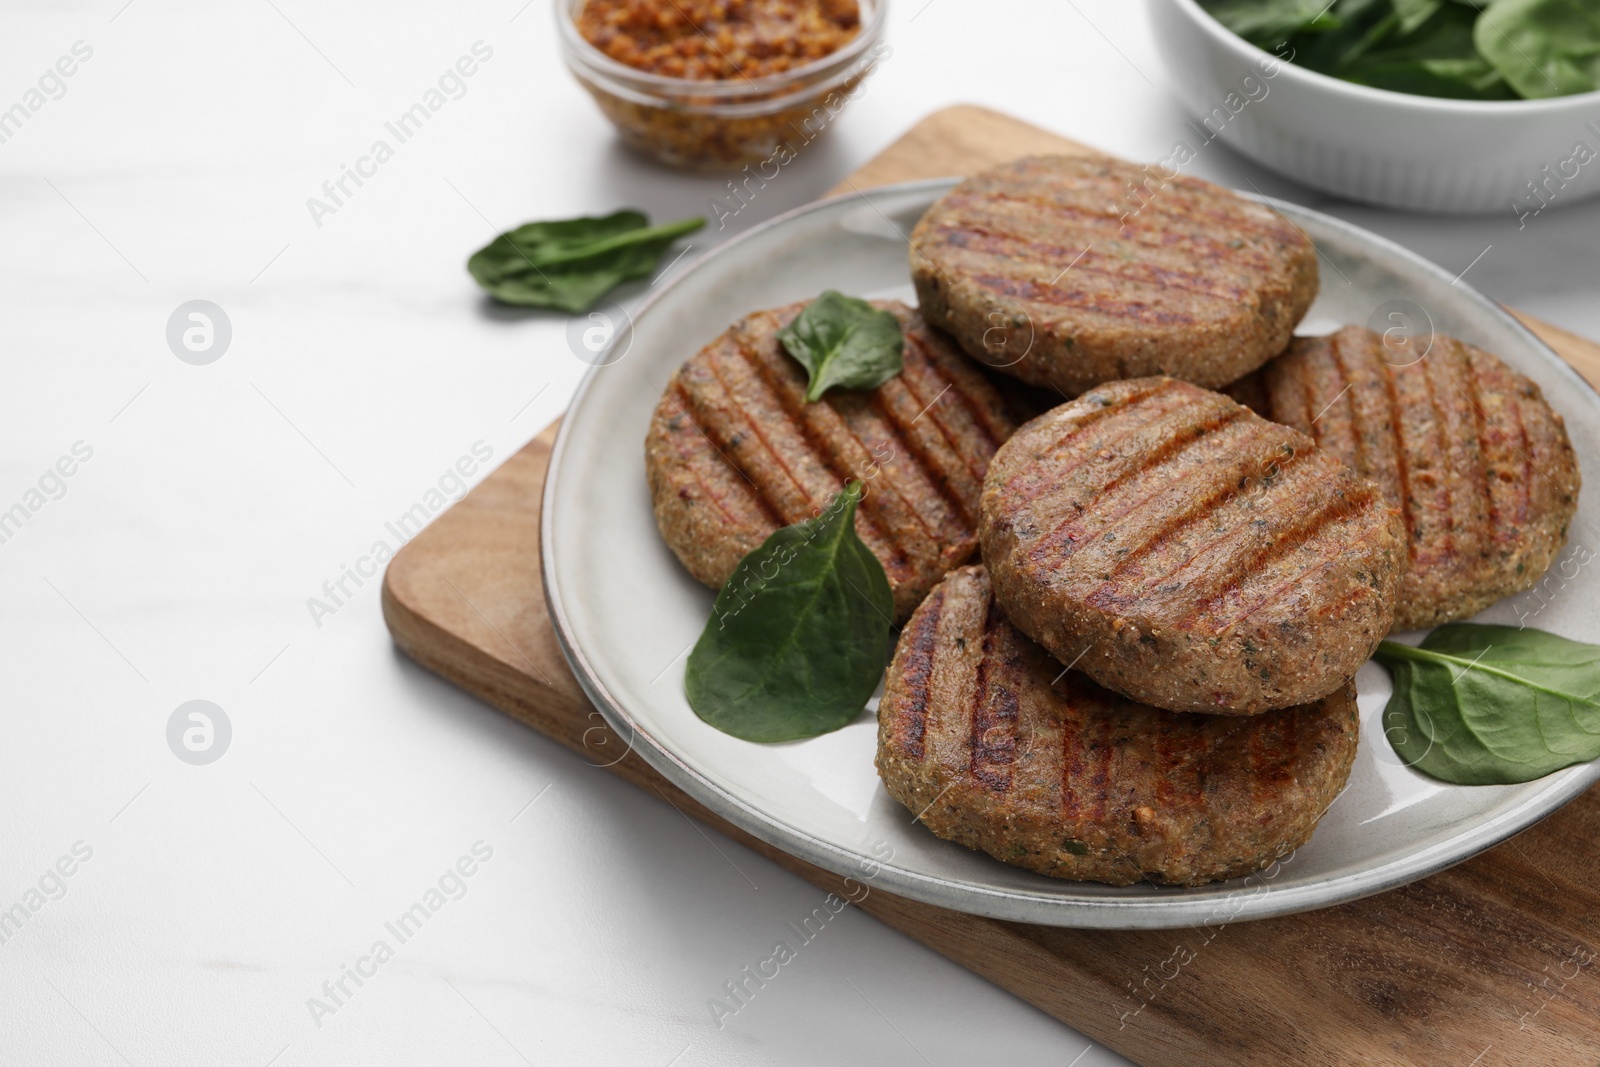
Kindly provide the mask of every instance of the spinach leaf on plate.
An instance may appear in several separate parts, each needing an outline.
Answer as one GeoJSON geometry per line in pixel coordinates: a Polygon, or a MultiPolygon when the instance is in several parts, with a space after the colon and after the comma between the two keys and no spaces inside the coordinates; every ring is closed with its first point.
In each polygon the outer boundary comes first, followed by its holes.
{"type": "Polygon", "coordinates": [[[1600,646],[1584,644],[1540,630],[1454,622],[1432,631],[1417,648],[1384,640],[1375,655],[1394,677],[1394,692],[1383,716],[1384,733],[1404,762],[1433,777],[1456,784],[1523,783],[1575,764],[1600,758],[1600,646]]]}
{"type": "Polygon", "coordinates": [[[1600,6],[1590,0],[1493,0],[1476,22],[1475,41],[1479,52],[1503,74],[1507,82],[1525,98],[1543,98],[1587,92],[1600,88],[1600,6]]]}
{"type": "Polygon", "coordinates": [[[778,530],[742,561],[717,596],[712,615],[688,659],[684,689],[697,716],[720,730],[747,741],[772,742],[810,737],[837,730],[858,716],[877,687],[888,662],[893,599],[883,566],[857,535],[853,519],[864,491],[860,482],[850,482],[819,516],[778,530]]]}
{"type": "Polygon", "coordinates": [[[873,389],[899,374],[903,368],[903,334],[899,321],[892,313],[872,307],[868,302],[829,290],[806,306],[777,336],[788,353],[804,366],[810,378],[805,400],[815,402],[833,386],[857,389],[873,389]]]}
{"type": "Polygon", "coordinates": [[[492,296],[508,304],[556,309],[576,314],[588,310],[616,285],[628,280],[650,276],[666,249],[678,238],[704,226],[704,218],[694,218],[652,227],[644,213],[625,209],[608,216],[528,223],[498,236],[468,260],[468,272],[492,296]]]}

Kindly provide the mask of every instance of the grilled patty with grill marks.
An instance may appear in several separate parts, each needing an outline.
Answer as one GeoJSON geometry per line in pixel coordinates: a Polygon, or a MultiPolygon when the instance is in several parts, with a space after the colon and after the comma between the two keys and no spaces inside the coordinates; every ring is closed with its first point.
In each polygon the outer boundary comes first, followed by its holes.
{"type": "Polygon", "coordinates": [[[779,528],[817,515],[851,478],[865,482],[865,495],[856,517],[857,533],[883,564],[895,599],[897,621],[905,619],[945,572],[966,562],[976,550],[979,497],[988,462],[1014,428],[996,391],[949,341],[927,327],[916,312],[895,301],[874,301],[900,319],[905,339],[902,373],[871,392],[833,388],[817,403],[805,403],[806,374],[775,337],[805,304],[754,313],[737,323],[685,363],[670,382],[654,414],[646,442],[646,462],[656,518],[664,538],[694,577],[715,588],[725,583],[741,559],[779,528]]]}
{"type": "Polygon", "coordinates": [[[1147,378],[1105,384],[1025,425],[999,450],[988,471],[982,502],[981,548],[999,600],[1012,622],[1060,659],[1126,696],[1164,709],[1251,715],[1316,700],[1352,678],[1391,627],[1396,587],[1406,558],[1402,522],[1369,483],[1302,433],[1263,419],[1226,396],[1169,378],[1147,378]]]}
{"type": "Polygon", "coordinates": [[[1345,683],[1318,702],[1248,719],[1167,712],[1125,700],[1061,665],[1004,619],[982,566],[955,570],[931,593],[902,633],[880,704],[877,767],[888,791],[939,836],[1045,875],[1126,885],[1141,880],[1191,886],[1260,869],[1305,842],[1346,781],[1357,749],[1359,725],[1353,684],[1345,683]]]}
{"type": "Polygon", "coordinates": [[[1408,538],[1409,568],[1399,587],[1395,628],[1419,629],[1470,616],[1503,597],[1535,585],[1561,550],[1577,503],[1581,475],[1561,417],[1549,407],[1537,385],[1482,349],[1439,335],[1420,359],[1413,346],[1388,350],[1380,334],[1349,326],[1330,337],[1296,338],[1289,351],[1228,391],[1263,415],[1307,434],[1376,485],[1387,502],[1402,513],[1408,538]]]}
{"type": "Polygon", "coordinates": [[[911,268],[922,311],[929,323],[951,332],[972,357],[1028,382],[1053,387],[1069,398],[1105,381],[1164,374],[1214,388],[1232,381],[1282,352],[1319,289],[1316,253],[1309,239],[1280,213],[1204,181],[1186,177],[1164,180],[1147,169],[1115,161],[1050,156],[1019,159],[966,180],[927,210],[911,235],[911,268]]]}

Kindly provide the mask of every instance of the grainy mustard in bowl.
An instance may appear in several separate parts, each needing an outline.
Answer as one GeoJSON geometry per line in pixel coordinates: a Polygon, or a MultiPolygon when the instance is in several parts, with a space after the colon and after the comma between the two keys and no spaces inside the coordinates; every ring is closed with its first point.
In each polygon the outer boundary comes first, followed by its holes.
{"type": "Polygon", "coordinates": [[[888,0],[555,0],[564,60],[629,145],[671,165],[708,169],[734,169],[772,159],[778,166],[825,132],[889,51],[883,35],[888,0]]]}

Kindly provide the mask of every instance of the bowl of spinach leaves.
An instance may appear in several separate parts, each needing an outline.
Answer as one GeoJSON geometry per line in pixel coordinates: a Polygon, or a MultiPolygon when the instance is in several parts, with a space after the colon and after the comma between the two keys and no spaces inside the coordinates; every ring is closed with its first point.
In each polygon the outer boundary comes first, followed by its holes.
{"type": "Polygon", "coordinates": [[[1433,212],[1514,213],[1524,228],[1540,213],[1600,193],[1600,0],[1147,0],[1155,35],[1169,75],[1190,117],[1191,138],[1176,146],[1168,163],[1175,171],[1219,141],[1275,170],[1324,191],[1376,204],[1433,212]]]}

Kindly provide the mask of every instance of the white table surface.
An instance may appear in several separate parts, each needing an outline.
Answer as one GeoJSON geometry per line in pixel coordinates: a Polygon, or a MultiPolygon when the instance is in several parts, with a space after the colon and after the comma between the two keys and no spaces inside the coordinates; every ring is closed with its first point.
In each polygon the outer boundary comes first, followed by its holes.
{"type": "MultiPolygon", "coordinates": [[[[0,549],[5,742],[0,748],[0,909],[38,904],[0,946],[0,1062],[7,1064],[667,1064],[966,1063],[1002,1050],[1008,1060],[1094,1067],[1124,1060],[850,908],[720,1029],[707,1002],[820,902],[819,891],[460,693],[393,651],[371,579],[319,621],[306,606],[477,443],[501,462],[560,411],[585,367],[568,352],[562,319],[489,310],[462,265],[496,227],[637,205],[661,220],[703,213],[719,181],[665,171],[629,155],[558,61],[548,0],[467,3],[277,0],[13,0],[0,14],[0,108],[9,107],[80,40],[93,54],[0,150],[0,511],[20,501],[74,444],[93,453],[0,549]],[[480,39],[494,54],[426,127],[318,227],[305,204],[480,39]],[[191,298],[220,304],[233,324],[230,349],[206,367],[180,362],[165,343],[167,317],[191,298]],[[173,709],[194,698],[217,703],[234,728],[227,754],[206,767],[178,760],[165,739],[173,709]],[[385,929],[479,841],[493,854],[404,945],[385,929]],[[336,1005],[321,990],[383,939],[394,953],[336,1005]]],[[[895,0],[891,57],[828,137],[803,153],[720,237],[815,197],[930,110],[956,101],[989,104],[1133,159],[1163,156],[1183,129],[1138,4],[1123,0],[1046,3],[895,0]]],[[[1600,205],[1548,211],[1519,232],[1512,212],[1484,219],[1414,218],[1322,199],[1214,146],[1191,172],[1318,206],[1388,235],[1457,271],[1486,292],[1583,334],[1600,335],[1594,276],[1600,205]]]]}

